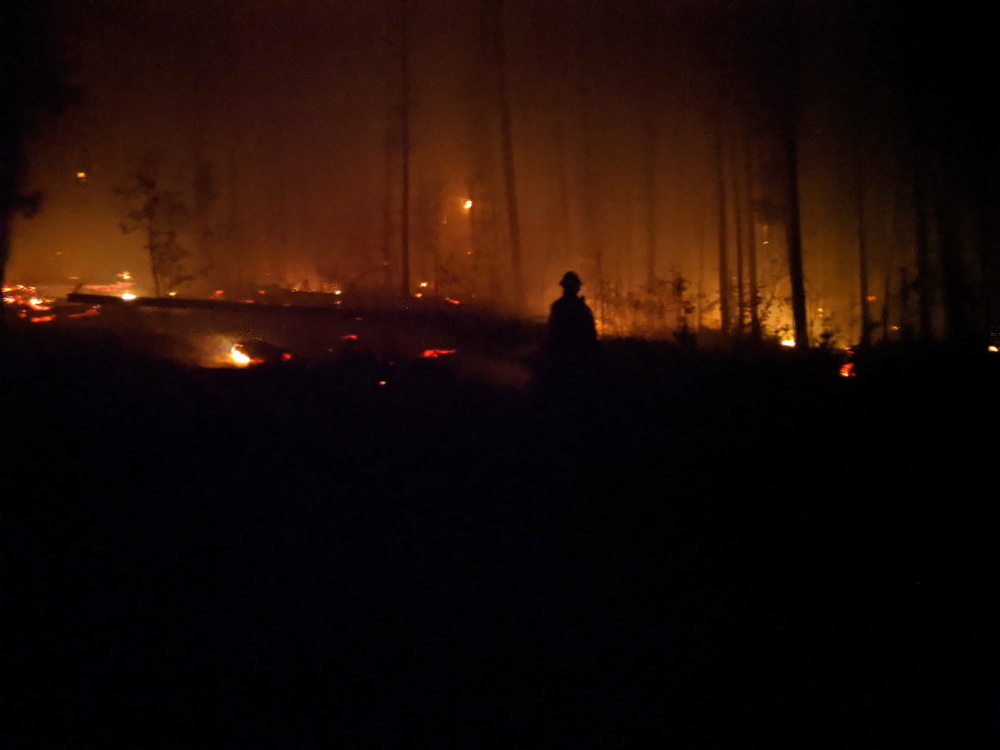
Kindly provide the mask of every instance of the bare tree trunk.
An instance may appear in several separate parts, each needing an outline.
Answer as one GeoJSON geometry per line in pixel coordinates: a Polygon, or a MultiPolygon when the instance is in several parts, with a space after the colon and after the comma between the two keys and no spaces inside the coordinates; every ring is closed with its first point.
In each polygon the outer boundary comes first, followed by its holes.
{"type": "Polygon", "coordinates": [[[523,277],[520,229],[516,186],[515,165],[513,151],[510,98],[507,85],[506,52],[503,25],[504,19],[503,0],[499,0],[499,9],[496,28],[498,48],[498,95],[500,107],[501,144],[508,214],[511,249],[510,257],[512,280],[512,295],[515,308],[520,311],[525,308],[524,282],[523,277]]]}
{"type": "Polygon", "coordinates": [[[736,297],[737,307],[736,332],[739,337],[743,337],[744,333],[745,313],[744,271],[743,258],[744,254],[743,241],[744,232],[742,208],[742,195],[740,189],[740,183],[738,165],[735,146],[732,159],[733,179],[732,189],[733,193],[734,215],[734,224],[736,244],[736,272],[737,280],[736,297]]]}
{"type": "MultiPolygon", "coordinates": [[[[6,205],[0,205],[0,288],[5,285],[6,277],[6,267],[10,256],[11,238],[11,219],[12,209],[6,205]]],[[[7,187],[8,180],[3,179],[7,175],[0,175],[2,182],[0,186],[0,200],[5,204],[15,192],[7,187]]],[[[6,324],[6,306],[0,300],[0,334],[2,334],[6,324]]]]}
{"type": "Polygon", "coordinates": [[[402,160],[402,192],[401,235],[401,291],[404,300],[409,298],[411,285],[410,278],[409,238],[410,164],[410,106],[408,58],[409,56],[406,17],[406,0],[400,0],[401,33],[400,56],[401,90],[402,160]]]}
{"type": "Polygon", "coordinates": [[[725,185],[723,173],[723,152],[720,138],[717,142],[717,178],[718,200],[718,262],[721,330],[724,337],[728,337],[731,330],[730,290],[729,283],[727,233],[728,229],[727,224],[725,192],[725,185]]]}
{"type": "Polygon", "coordinates": [[[751,336],[754,341],[761,341],[760,300],[758,282],[756,226],[756,218],[754,210],[754,174],[752,152],[749,138],[745,138],[746,175],[746,189],[748,209],[748,299],[750,310],[750,320],[751,336]]]}
{"type": "Polygon", "coordinates": [[[939,254],[941,265],[941,287],[945,319],[945,337],[950,344],[962,346],[970,345],[970,331],[967,304],[969,300],[969,293],[962,255],[963,245],[957,210],[951,197],[941,191],[936,202],[939,207],[938,214],[939,240],[939,254]]]}
{"type": "Polygon", "coordinates": [[[886,268],[884,279],[883,296],[883,302],[881,312],[882,340],[884,344],[888,344],[890,340],[890,329],[889,322],[891,287],[892,268],[890,263],[886,268]]]}
{"type": "Polygon", "coordinates": [[[786,223],[788,260],[791,285],[795,339],[795,348],[802,350],[809,348],[808,324],[802,253],[800,201],[798,182],[798,149],[797,136],[790,126],[786,135],[785,147],[788,173],[788,219],[786,223]]]}
{"type": "Polygon", "coordinates": [[[863,168],[859,165],[857,177],[856,191],[858,222],[859,283],[861,318],[861,327],[860,346],[867,348],[871,342],[872,325],[869,301],[868,268],[864,202],[864,181],[863,168]]]}
{"type": "Polygon", "coordinates": [[[920,164],[914,164],[914,205],[915,217],[917,277],[916,284],[918,295],[918,316],[921,340],[929,341],[933,335],[932,316],[932,300],[930,231],[928,219],[929,204],[927,199],[923,173],[920,164]]]}

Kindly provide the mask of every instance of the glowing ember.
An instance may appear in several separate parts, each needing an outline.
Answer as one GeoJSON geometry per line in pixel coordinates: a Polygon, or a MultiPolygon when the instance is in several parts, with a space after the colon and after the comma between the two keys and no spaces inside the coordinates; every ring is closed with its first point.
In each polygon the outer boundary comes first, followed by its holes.
{"type": "Polygon", "coordinates": [[[1000,352],[1000,347],[993,345],[992,345],[988,347],[988,351],[991,352],[995,353],[1000,352]]]}
{"type": "Polygon", "coordinates": [[[452,304],[456,305],[460,305],[461,303],[459,300],[451,298],[446,298],[446,301],[452,304]]]}
{"type": "Polygon", "coordinates": [[[473,202],[471,199],[466,199],[463,204],[463,209],[468,210],[472,208],[473,202]]]}
{"type": "Polygon", "coordinates": [[[445,355],[452,354],[456,352],[456,350],[432,349],[428,349],[423,352],[421,356],[424,358],[436,358],[445,355]]]}
{"type": "Polygon", "coordinates": [[[121,294],[121,299],[125,301],[133,301],[138,297],[134,293],[126,292],[121,294]]]}
{"type": "Polygon", "coordinates": [[[795,338],[786,338],[781,341],[781,345],[787,347],[795,347],[795,338]]]}
{"type": "Polygon", "coordinates": [[[71,314],[66,317],[73,318],[80,318],[85,317],[96,316],[100,314],[100,305],[89,307],[85,312],[71,314]]]}
{"type": "Polygon", "coordinates": [[[46,316],[33,317],[30,320],[31,323],[40,323],[51,322],[56,319],[56,315],[50,315],[46,316]]]}
{"type": "Polygon", "coordinates": [[[357,340],[358,336],[355,334],[348,334],[344,336],[343,335],[342,340],[357,340]]]}
{"type": "Polygon", "coordinates": [[[839,370],[839,375],[842,377],[855,377],[854,367],[853,363],[848,362],[842,365],[839,370]]]}

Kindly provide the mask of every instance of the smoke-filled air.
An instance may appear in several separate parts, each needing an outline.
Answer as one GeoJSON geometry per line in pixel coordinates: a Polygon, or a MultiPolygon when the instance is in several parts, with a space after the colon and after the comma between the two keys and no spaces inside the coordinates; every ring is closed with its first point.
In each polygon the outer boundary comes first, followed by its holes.
{"type": "Polygon", "coordinates": [[[35,216],[15,218],[6,283],[108,285],[128,271],[143,294],[243,299],[262,289],[424,294],[542,317],[568,267],[579,271],[601,335],[664,336],[681,329],[795,339],[850,345],[862,340],[960,336],[988,327],[994,307],[997,266],[987,249],[995,237],[993,178],[984,172],[978,112],[989,104],[953,82],[976,74],[976,60],[926,59],[924,43],[952,33],[916,11],[901,16],[893,3],[753,3],[568,0],[372,0],[368,2],[146,2],[101,0],[57,5],[56,26],[75,96],[61,116],[45,120],[28,145],[26,188],[43,196],[35,216]]]}

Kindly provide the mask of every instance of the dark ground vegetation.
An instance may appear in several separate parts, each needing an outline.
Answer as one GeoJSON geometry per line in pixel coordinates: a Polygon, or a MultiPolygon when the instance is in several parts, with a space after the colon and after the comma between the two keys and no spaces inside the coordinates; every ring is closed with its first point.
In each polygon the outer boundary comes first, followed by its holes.
{"type": "Polygon", "coordinates": [[[73,334],[39,329],[9,333],[0,353],[0,401],[3,418],[3,746],[13,748],[574,748],[987,747],[999,741],[994,548],[996,362],[935,351],[881,353],[859,362],[857,378],[838,378],[836,359],[826,353],[713,354],[639,342],[605,342],[600,370],[576,384],[508,390],[461,375],[445,358],[399,365],[384,387],[371,360],[240,371],[190,368],[138,352],[111,334],[73,334]]]}

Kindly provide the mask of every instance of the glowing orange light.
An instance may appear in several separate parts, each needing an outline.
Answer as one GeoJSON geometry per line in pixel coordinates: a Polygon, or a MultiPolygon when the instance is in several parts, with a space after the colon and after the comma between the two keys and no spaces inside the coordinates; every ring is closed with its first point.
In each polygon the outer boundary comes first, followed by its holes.
{"type": "Polygon", "coordinates": [[[87,176],[86,172],[82,171],[78,171],[76,174],[77,179],[80,180],[86,180],[87,176]]]}
{"type": "Polygon", "coordinates": [[[844,363],[840,368],[839,373],[841,377],[855,377],[854,367],[853,363],[844,363]]]}
{"type": "Polygon", "coordinates": [[[995,353],[1000,352],[1000,347],[999,347],[995,345],[992,345],[988,347],[988,351],[991,352],[995,353]]]}
{"type": "Polygon", "coordinates": [[[416,298],[422,298],[423,294],[418,292],[413,295],[416,298]]]}
{"type": "Polygon", "coordinates": [[[121,299],[124,301],[133,301],[138,297],[134,294],[129,292],[121,293],[121,299]]]}
{"type": "Polygon", "coordinates": [[[240,344],[235,344],[230,351],[230,357],[234,364],[238,366],[248,366],[252,361],[250,357],[241,351],[240,344]]]}
{"type": "Polygon", "coordinates": [[[875,295],[869,295],[867,298],[868,301],[875,301],[877,298],[877,296],[875,295]]]}
{"type": "Polygon", "coordinates": [[[382,386],[386,385],[386,381],[382,380],[383,381],[378,381],[378,383],[381,387],[382,386]]]}
{"type": "Polygon", "coordinates": [[[432,349],[428,349],[423,352],[421,356],[424,358],[436,358],[445,355],[455,353],[456,350],[432,349]]]}
{"type": "Polygon", "coordinates": [[[349,334],[342,337],[342,340],[357,340],[358,338],[359,337],[355,334],[349,334]]]}
{"type": "Polygon", "coordinates": [[[428,287],[429,283],[430,282],[424,281],[422,282],[420,282],[419,285],[421,288],[425,288],[428,287]]]}
{"type": "Polygon", "coordinates": [[[285,352],[283,353],[282,354],[282,360],[284,361],[288,361],[292,358],[292,354],[288,353],[289,352],[285,352]]]}
{"type": "Polygon", "coordinates": [[[451,298],[446,298],[446,301],[452,304],[457,305],[462,304],[459,300],[451,298]]]}
{"type": "Polygon", "coordinates": [[[473,202],[471,199],[466,199],[463,203],[463,208],[468,211],[472,208],[473,202]]]}
{"type": "Polygon", "coordinates": [[[795,338],[786,338],[781,341],[781,345],[787,347],[795,347],[795,338]]]}
{"type": "Polygon", "coordinates": [[[216,298],[221,298],[224,294],[224,290],[220,289],[214,291],[212,296],[216,298]]]}
{"type": "Polygon", "coordinates": [[[92,306],[87,310],[83,312],[70,314],[66,317],[73,318],[77,318],[95,316],[100,314],[100,306],[92,306]]]}
{"type": "Polygon", "coordinates": [[[33,323],[42,323],[54,321],[56,319],[56,315],[50,315],[46,316],[33,317],[29,320],[33,323]]]}

